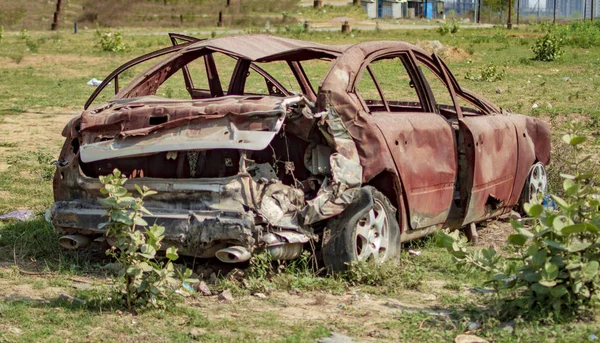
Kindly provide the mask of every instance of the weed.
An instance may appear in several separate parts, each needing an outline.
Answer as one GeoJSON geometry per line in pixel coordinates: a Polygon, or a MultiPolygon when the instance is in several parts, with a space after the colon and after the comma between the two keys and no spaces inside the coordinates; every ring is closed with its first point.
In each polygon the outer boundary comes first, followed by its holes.
{"type": "Polygon", "coordinates": [[[17,143],[13,142],[0,141],[0,147],[5,148],[12,148],[17,146],[17,143]]]}
{"type": "Polygon", "coordinates": [[[24,29],[22,29],[19,34],[19,39],[26,40],[30,38],[30,34],[29,34],[28,30],[24,29]]]}
{"type": "Polygon", "coordinates": [[[29,51],[33,53],[37,53],[38,52],[41,45],[47,41],[43,38],[35,39],[28,37],[25,39],[25,43],[29,51]]]}
{"type": "Polygon", "coordinates": [[[122,33],[118,31],[114,32],[107,30],[103,30],[97,29],[95,33],[98,45],[102,51],[111,52],[126,52],[130,50],[129,46],[123,42],[123,37],[122,33]]]}
{"type": "Polygon", "coordinates": [[[173,247],[166,248],[166,262],[158,260],[156,254],[160,250],[165,228],[155,224],[151,226],[142,218],[142,214],[152,215],[143,205],[143,198],[157,193],[145,187],[141,188],[135,185],[140,197],[135,199],[123,186],[128,179],[115,169],[112,174],[99,177],[102,184],[101,193],[108,196],[101,201],[108,208],[106,213],[108,221],[100,226],[106,228],[106,235],[115,245],[106,253],[116,260],[119,267],[119,278],[123,280],[123,285],[118,285],[116,296],[124,293],[127,309],[144,309],[149,307],[164,308],[168,306],[175,289],[178,289],[183,281],[192,282],[197,281],[189,279],[193,271],[187,269],[182,273],[174,268],[173,261],[178,259],[177,249],[173,247]],[[136,227],[145,228],[144,233],[136,227]]]}
{"type": "Polygon", "coordinates": [[[450,33],[454,34],[458,32],[460,28],[460,24],[455,20],[451,20],[448,24],[448,22],[441,24],[439,28],[438,29],[438,33],[443,36],[450,33]]]}
{"type": "Polygon", "coordinates": [[[465,75],[465,79],[476,81],[495,82],[503,80],[506,73],[504,69],[500,69],[495,65],[490,63],[482,68],[478,74],[471,74],[469,70],[465,75]]]}
{"type": "Polygon", "coordinates": [[[393,293],[403,289],[411,289],[418,290],[422,286],[423,276],[422,268],[414,263],[404,255],[400,263],[402,266],[401,268],[397,262],[392,261],[381,264],[378,264],[361,262],[351,265],[345,275],[345,279],[352,285],[359,285],[376,286],[383,294],[393,293]]]}
{"type": "Polygon", "coordinates": [[[173,88],[172,88],[168,86],[166,86],[165,89],[165,97],[168,98],[173,98],[173,92],[174,94],[173,88]]]}
{"type": "Polygon", "coordinates": [[[564,52],[562,49],[563,39],[558,37],[551,33],[547,33],[541,37],[537,40],[532,48],[534,55],[534,60],[545,61],[553,61],[560,58],[564,52]]]}

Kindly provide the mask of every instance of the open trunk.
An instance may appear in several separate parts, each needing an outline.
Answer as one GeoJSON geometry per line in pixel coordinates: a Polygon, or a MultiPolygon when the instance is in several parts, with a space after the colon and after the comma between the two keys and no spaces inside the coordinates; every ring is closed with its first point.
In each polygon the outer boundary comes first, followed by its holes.
{"type": "Polygon", "coordinates": [[[100,186],[97,176],[109,174],[116,168],[132,180],[125,185],[132,190],[134,184],[147,186],[160,192],[146,200],[146,206],[153,214],[146,220],[166,226],[166,243],[179,247],[184,254],[205,257],[214,256],[220,250],[232,246],[241,246],[249,251],[259,248],[279,248],[271,253],[283,258],[293,258],[302,251],[302,244],[308,241],[312,233],[302,224],[301,213],[307,199],[315,196],[325,173],[311,173],[306,165],[327,172],[328,158],[332,151],[323,145],[316,149],[327,154],[305,159],[307,149],[311,151],[318,143],[309,139],[314,121],[301,115],[302,97],[229,96],[217,99],[193,100],[173,100],[155,97],[146,97],[114,101],[103,107],[88,111],[72,122],[64,133],[67,137],[55,179],[55,204],[52,211],[52,222],[62,233],[95,235],[104,233],[97,225],[106,220],[102,216],[104,209],[98,200],[100,186]]]}

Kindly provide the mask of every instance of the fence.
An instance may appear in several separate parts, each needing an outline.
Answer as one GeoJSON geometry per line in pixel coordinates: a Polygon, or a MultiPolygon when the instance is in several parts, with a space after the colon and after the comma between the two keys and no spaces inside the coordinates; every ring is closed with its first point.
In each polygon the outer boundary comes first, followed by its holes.
{"type": "MultiPolygon", "coordinates": [[[[512,23],[524,23],[533,21],[552,20],[563,21],[590,19],[593,12],[595,20],[600,13],[600,0],[556,0],[556,12],[554,6],[555,0],[514,0],[514,5],[512,15],[512,23]]],[[[477,10],[481,12],[480,21],[486,23],[506,23],[508,14],[508,6],[500,7],[486,5],[492,1],[481,0],[481,4],[476,0],[446,0],[445,5],[446,13],[451,16],[455,15],[459,17],[476,20],[477,10]]],[[[509,1],[504,1],[507,6],[509,1]]]]}

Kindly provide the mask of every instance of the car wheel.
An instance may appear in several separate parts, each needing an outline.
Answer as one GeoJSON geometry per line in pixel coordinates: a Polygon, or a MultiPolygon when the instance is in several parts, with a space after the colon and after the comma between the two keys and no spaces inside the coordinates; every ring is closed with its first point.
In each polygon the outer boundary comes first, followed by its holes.
{"type": "Polygon", "coordinates": [[[323,241],[323,258],[325,266],[332,272],[338,272],[345,271],[350,263],[361,261],[372,261],[376,263],[381,263],[397,256],[401,248],[400,239],[400,231],[396,215],[396,211],[385,196],[371,186],[362,188],[350,206],[340,215],[330,220],[327,224],[323,241]]]}
{"type": "Polygon", "coordinates": [[[548,185],[548,180],[547,175],[544,164],[537,162],[531,168],[527,179],[521,196],[520,207],[520,211],[525,214],[524,204],[536,201],[538,200],[540,195],[544,195],[547,191],[548,185]]]}

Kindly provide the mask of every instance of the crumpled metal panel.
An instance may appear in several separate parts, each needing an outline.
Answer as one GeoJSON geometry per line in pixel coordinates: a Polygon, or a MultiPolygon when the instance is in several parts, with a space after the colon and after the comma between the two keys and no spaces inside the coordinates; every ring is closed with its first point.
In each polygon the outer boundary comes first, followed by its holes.
{"type": "Polygon", "coordinates": [[[388,146],[392,153],[404,185],[410,218],[411,228],[416,229],[442,223],[446,220],[453,198],[457,169],[457,159],[454,136],[452,128],[446,120],[438,114],[426,113],[398,113],[376,112],[372,114],[373,120],[385,137],[388,146]]]}
{"type": "MultiPolygon", "coordinates": [[[[99,114],[88,114],[84,112],[82,123],[84,142],[81,147],[81,158],[84,163],[107,159],[148,154],[166,151],[220,149],[236,149],[261,150],[265,148],[282,127],[287,111],[287,106],[300,101],[301,97],[271,99],[265,96],[263,103],[253,103],[247,104],[239,99],[229,99],[218,103],[200,100],[195,102],[181,104],[177,102],[169,106],[175,110],[173,114],[162,107],[143,104],[132,109],[135,113],[123,113],[123,107],[103,111],[99,114]],[[114,139],[97,142],[98,134],[97,129],[119,123],[120,130],[114,139]],[[167,119],[165,123],[154,126],[148,124],[149,120],[157,111],[167,119]],[[229,113],[233,110],[244,111],[244,121],[229,113]],[[266,107],[270,110],[257,110],[266,107]],[[249,112],[248,106],[255,111],[249,112]],[[171,118],[177,115],[181,118],[171,118]],[[235,124],[241,121],[240,125],[235,124]]],[[[131,103],[127,108],[131,108],[131,103]]]]}
{"type": "Polygon", "coordinates": [[[513,189],[518,158],[517,154],[518,148],[517,138],[514,124],[508,116],[503,115],[482,116],[466,117],[460,120],[461,130],[464,130],[467,142],[467,158],[470,164],[468,169],[473,183],[463,223],[467,224],[486,218],[492,213],[506,207],[509,203],[513,189]]]}
{"type": "Polygon", "coordinates": [[[550,129],[548,124],[538,119],[521,115],[512,114],[506,116],[512,121],[515,126],[518,143],[518,162],[512,194],[507,204],[512,207],[518,204],[524,186],[530,169],[536,160],[548,166],[551,142],[550,141],[550,129]]]}

